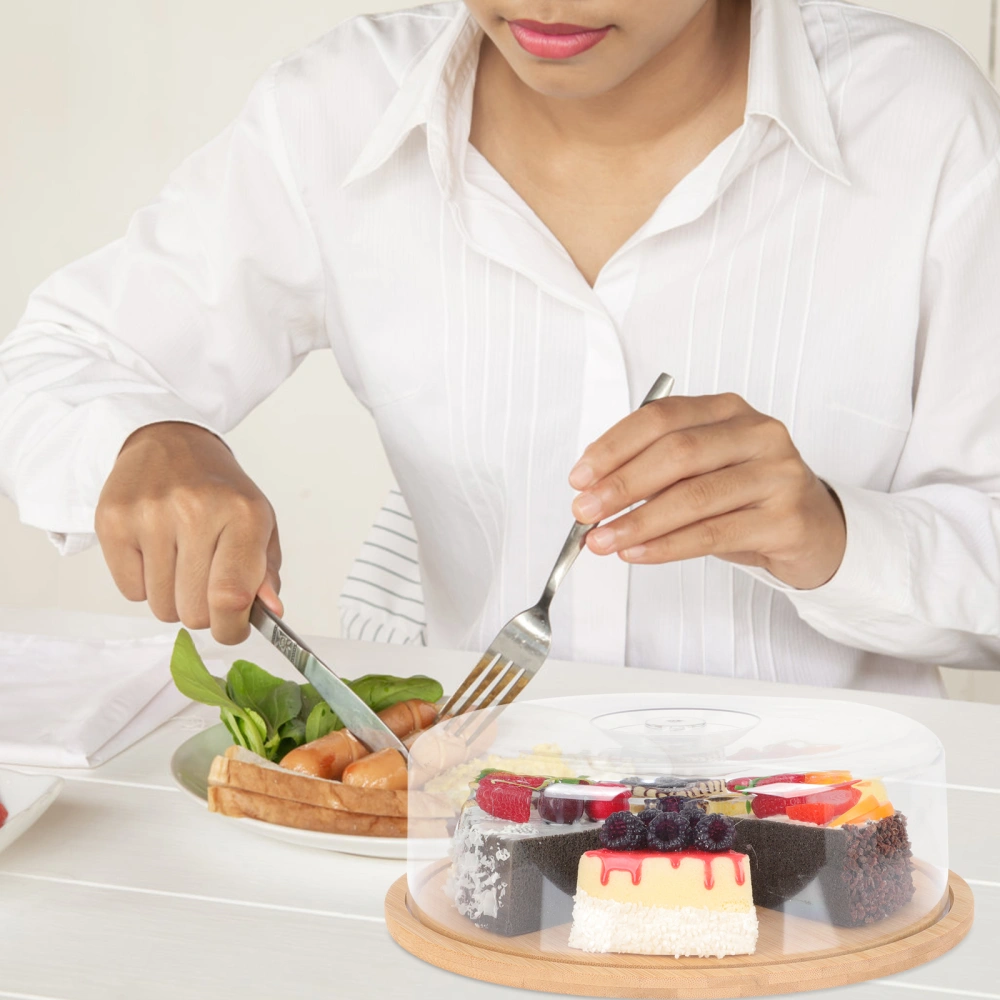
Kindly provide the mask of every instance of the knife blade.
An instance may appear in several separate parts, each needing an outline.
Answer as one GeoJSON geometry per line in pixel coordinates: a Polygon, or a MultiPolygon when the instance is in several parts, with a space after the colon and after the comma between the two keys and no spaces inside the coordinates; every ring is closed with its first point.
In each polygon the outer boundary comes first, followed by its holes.
{"type": "Polygon", "coordinates": [[[250,622],[311,684],[344,724],[345,728],[372,752],[392,748],[408,759],[408,752],[403,744],[370,707],[321,660],[311,650],[280,618],[269,611],[259,599],[255,599],[250,614],[250,622]]]}

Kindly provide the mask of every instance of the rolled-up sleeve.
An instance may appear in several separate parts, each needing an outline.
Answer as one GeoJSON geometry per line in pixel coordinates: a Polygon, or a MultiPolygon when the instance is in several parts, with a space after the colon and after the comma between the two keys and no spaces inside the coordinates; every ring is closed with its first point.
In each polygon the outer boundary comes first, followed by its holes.
{"type": "Polygon", "coordinates": [[[847,547],[842,566],[830,582],[812,591],[795,591],[757,569],[752,574],[787,594],[801,618],[828,637],[854,647],[923,662],[982,669],[1000,669],[1000,278],[1000,157],[994,156],[957,197],[944,203],[931,230],[927,248],[916,361],[913,416],[909,432],[888,493],[831,483],[843,504],[847,527],[847,547]]]}
{"type": "Polygon", "coordinates": [[[279,70],[276,66],[258,83],[240,117],[228,130],[182,165],[156,200],[133,216],[126,237],[56,273],[35,292],[18,327],[0,344],[0,490],[16,502],[22,522],[46,530],[64,552],[77,551],[93,541],[94,512],[104,484],[124,441],[138,428],[162,421],[186,421],[220,433],[228,431],[293,372],[308,351],[325,346],[323,269],[315,236],[284,143],[275,92],[279,70]]]}

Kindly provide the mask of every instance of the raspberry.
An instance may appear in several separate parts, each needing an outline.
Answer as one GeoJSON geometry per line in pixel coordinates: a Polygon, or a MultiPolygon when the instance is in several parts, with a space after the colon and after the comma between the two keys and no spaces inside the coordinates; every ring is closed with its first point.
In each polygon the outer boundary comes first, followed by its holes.
{"type": "Polygon", "coordinates": [[[667,852],[674,852],[683,850],[689,845],[691,838],[691,826],[685,813],[661,812],[649,823],[647,831],[648,844],[651,849],[667,852]]]}
{"type": "Polygon", "coordinates": [[[628,810],[632,792],[631,787],[625,787],[615,783],[599,782],[598,785],[621,788],[621,793],[610,800],[586,800],[586,813],[591,820],[598,821],[609,817],[616,812],[628,810]]]}
{"type": "Polygon", "coordinates": [[[599,834],[601,846],[607,849],[617,851],[626,851],[639,850],[647,845],[647,827],[640,819],[629,811],[619,811],[608,816],[600,830],[599,834]]]}
{"type": "Polygon", "coordinates": [[[692,829],[692,845],[703,851],[716,852],[726,851],[732,848],[735,838],[735,822],[729,817],[722,814],[705,814],[692,829]]]}
{"type": "Polygon", "coordinates": [[[563,797],[551,794],[552,786],[540,793],[537,806],[539,815],[546,822],[566,825],[571,824],[580,819],[584,812],[584,801],[580,799],[563,797]]]}
{"type": "Polygon", "coordinates": [[[655,808],[647,808],[638,814],[638,818],[648,826],[652,820],[658,816],[662,815],[661,811],[655,808]]]}
{"type": "Polygon", "coordinates": [[[535,790],[546,782],[544,778],[520,776],[503,772],[494,772],[481,779],[476,790],[476,802],[488,814],[497,818],[519,823],[527,823],[530,818],[532,797],[535,790]]]}

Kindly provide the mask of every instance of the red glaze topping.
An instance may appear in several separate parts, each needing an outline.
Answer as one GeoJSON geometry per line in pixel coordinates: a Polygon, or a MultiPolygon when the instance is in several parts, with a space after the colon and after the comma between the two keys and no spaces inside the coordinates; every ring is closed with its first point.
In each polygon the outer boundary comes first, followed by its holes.
{"type": "Polygon", "coordinates": [[[704,883],[707,890],[714,888],[714,880],[711,863],[717,858],[729,858],[733,864],[736,883],[741,886],[745,883],[745,874],[743,864],[746,855],[731,851],[721,852],[707,852],[688,850],[680,852],[616,851],[602,849],[588,852],[586,856],[599,858],[602,866],[601,884],[607,886],[611,871],[625,871],[630,874],[633,886],[641,882],[643,861],[648,858],[668,858],[675,871],[686,857],[703,861],[705,874],[704,883]]]}

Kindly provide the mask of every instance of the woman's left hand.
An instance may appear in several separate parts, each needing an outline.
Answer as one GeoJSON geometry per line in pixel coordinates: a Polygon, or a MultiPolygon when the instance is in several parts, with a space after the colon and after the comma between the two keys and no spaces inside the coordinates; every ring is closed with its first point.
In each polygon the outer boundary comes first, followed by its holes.
{"type": "Polygon", "coordinates": [[[840,505],[831,490],[805,465],[783,423],[756,411],[735,393],[713,396],[669,398],[646,405],[624,419],[587,448],[570,475],[570,485],[583,492],[574,500],[573,513],[581,523],[594,523],[614,516],[641,501],[648,502],[589,533],[587,545],[596,554],[617,554],[631,564],[656,564],[712,555],[737,563],[762,567],[784,583],[799,589],[814,589],[832,578],[841,564],[846,546],[846,528],[840,505]]]}

